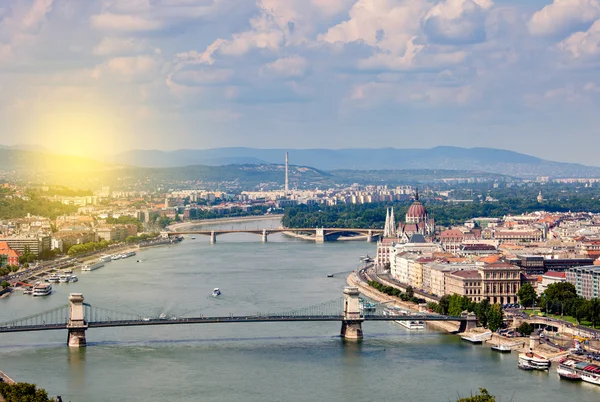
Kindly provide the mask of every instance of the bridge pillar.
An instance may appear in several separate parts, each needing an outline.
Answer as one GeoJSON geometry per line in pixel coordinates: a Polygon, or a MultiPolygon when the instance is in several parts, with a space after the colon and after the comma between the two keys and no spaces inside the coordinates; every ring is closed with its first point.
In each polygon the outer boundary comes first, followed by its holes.
{"type": "Polygon", "coordinates": [[[369,243],[373,242],[373,231],[371,230],[369,230],[367,234],[366,242],[367,241],[369,243]]]}
{"type": "Polygon", "coordinates": [[[316,228],[315,235],[315,239],[316,243],[324,243],[325,241],[325,232],[323,228],[316,228]]]}
{"type": "Polygon", "coordinates": [[[210,238],[210,244],[215,244],[216,242],[216,236],[215,231],[211,231],[210,238]]]}
{"type": "Polygon", "coordinates": [[[262,234],[262,242],[265,243],[267,242],[268,234],[266,229],[263,229],[262,234]]]}
{"type": "Polygon", "coordinates": [[[362,323],[364,320],[360,315],[359,297],[360,293],[357,287],[344,287],[344,315],[341,330],[341,336],[348,340],[359,340],[363,338],[362,323]]]}
{"type": "Polygon", "coordinates": [[[469,331],[474,329],[477,328],[477,319],[476,315],[472,312],[464,313],[464,311],[461,315],[466,320],[464,320],[460,322],[460,326],[458,332],[462,333],[463,332],[469,331]]]}
{"type": "Polygon", "coordinates": [[[80,348],[86,346],[86,331],[88,327],[84,315],[84,308],[83,304],[84,298],[81,293],[72,293],[69,295],[70,309],[70,315],[67,327],[68,331],[68,337],[67,341],[69,347],[80,348]]]}

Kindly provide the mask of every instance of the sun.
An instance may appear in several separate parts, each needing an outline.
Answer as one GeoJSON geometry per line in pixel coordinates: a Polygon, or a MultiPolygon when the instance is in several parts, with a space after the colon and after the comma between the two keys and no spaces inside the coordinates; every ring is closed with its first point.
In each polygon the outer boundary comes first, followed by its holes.
{"type": "Polygon", "coordinates": [[[124,136],[123,124],[117,113],[112,113],[108,108],[95,105],[79,105],[72,103],[67,105],[53,106],[40,110],[35,113],[33,128],[33,134],[36,144],[47,148],[55,153],[84,157],[93,157],[102,154],[109,154],[119,147],[119,138],[124,136]]]}

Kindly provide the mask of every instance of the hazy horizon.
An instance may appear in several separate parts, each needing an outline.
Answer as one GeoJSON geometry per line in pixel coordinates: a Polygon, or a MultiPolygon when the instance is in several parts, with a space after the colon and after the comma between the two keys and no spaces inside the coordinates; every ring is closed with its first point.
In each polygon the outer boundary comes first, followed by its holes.
{"type": "Polygon", "coordinates": [[[69,154],[92,157],[98,153],[113,154],[133,149],[164,150],[245,147],[270,149],[427,148],[438,146],[503,148],[552,161],[597,164],[594,146],[598,138],[600,89],[597,65],[600,60],[600,0],[299,0],[101,0],[93,2],[66,0],[7,0],[0,8],[0,143],[11,145],[26,143],[69,154]]]}

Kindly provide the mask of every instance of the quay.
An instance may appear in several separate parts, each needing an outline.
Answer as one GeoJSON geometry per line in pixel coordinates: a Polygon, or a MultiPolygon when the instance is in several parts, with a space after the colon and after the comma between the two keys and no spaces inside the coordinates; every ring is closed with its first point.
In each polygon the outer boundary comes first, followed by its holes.
{"type": "Polygon", "coordinates": [[[0,382],[3,382],[9,384],[15,384],[16,382],[11,378],[3,372],[0,369],[0,382]]]}

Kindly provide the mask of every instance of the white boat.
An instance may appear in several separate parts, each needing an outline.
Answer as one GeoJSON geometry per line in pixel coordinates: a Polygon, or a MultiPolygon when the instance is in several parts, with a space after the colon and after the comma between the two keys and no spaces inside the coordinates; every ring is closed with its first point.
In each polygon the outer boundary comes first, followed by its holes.
{"type": "Polygon", "coordinates": [[[164,320],[168,319],[167,318],[167,317],[165,313],[161,313],[159,316],[159,319],[164,320]]]}
{"type": "Polygon", "coordinates": [[[60,277],[58,275],[54,274],[52,275],[51,275],[47,278],[46,279],[47,282],[52,283],[59,283],[60,277]]]}
{"type": "Polygon", "coordinates": [[[393,322],[395,322],[406,328],[410,330],[423,330],[425,329],[425,325],[423,321],[417,320],[396,320],[393,322]]]}
{"type": "Polygon", "coordinates": [[[74,275],[70,275],[69,282],[71,282],[69,283],[78,282],[78,277],[74,275]]]}
{"type": "Polygon", "coordinates": [[[512,349],[510,345],[503,344],[499,344],[491,347],[492,350],[495,351],[502,353],[511,353],[512,351],[512,349]]]}
{"type": "Polygon", "coordinates": [[[59,276],[59,283],[68,283],[70,280],[70,275],[64,274],[63,274],[59,276]]]}
{"type": "Polygon", "coordinates": [[[583,381],[597,385],[600,385],[600,366],[596,364],[585,362],[577,362],[573,367],[579,375],[583,381]]]}
{"type": "Polygon", "coordinates": [[[103,262],[107,263],[105,262],[110,262],[112,261],[112,257],[109,255],[104,255],[99,258],[99,261],[103,262]]]}
{"type": "Polygon", "coordinates": [[[575,366],[578,362],[568,358],[561,359],[557,368],[557,373],[561,379],[564,379],[572,381],[577,381],[582,379],[581,376],[575,366]]]}
{"type": "Polygon", "coordinates": [[[214,288],[213,293],[212,291],[212,296],[215,297],[217,297],[221,295],[222,294],[219,288],[214,288]]]}
{"type": "Polygon", "coordinates": [[[39,284],[35,286],[34,287],[32,293],[33,296],[46,296],[51,294],[52,290],[52,285],[48,284],[39,284]]]}
{"type": "Polygon", "coordinates": [[[461,339],[470,342],[474,344],[482,344],[484,340],[485,341],[488,340],[492,337],[492,333],[493,332],[489,331],[487,332],[461,336],[461,339]]]}
{"type": "Polygon", "coordinates": [[[527,370],[527,369],[542,370],[548,370],[551,364],[550,360],[549,360],[542,356],[534,353],[530,349],[530,352],[524,353],[519,354],[519,361],[518,363],[520,368],[527,370]]]}
{"type": "Polygon", "coordinates": [[[123,254],[121,254],[121,258],[128,258],[136,255],[137,254],[133,251],[128,251],[130,252],[127,252],[123,254]]]}
{"type": "Polygon", "coordinates": [[[81,270],[84,271],[92,271],[96,269],[100,268],[104,266],[104,262],[100,261],[97,262],[89,265],[86,265],[82,266],[81,270]]]}
{"type": "Polygon", "coordinates": [[[111,260],[118,260],[122,258],[123,257],[119,254],[115,254],[117,255],[113,255],[111,258],[111,260]]]}

